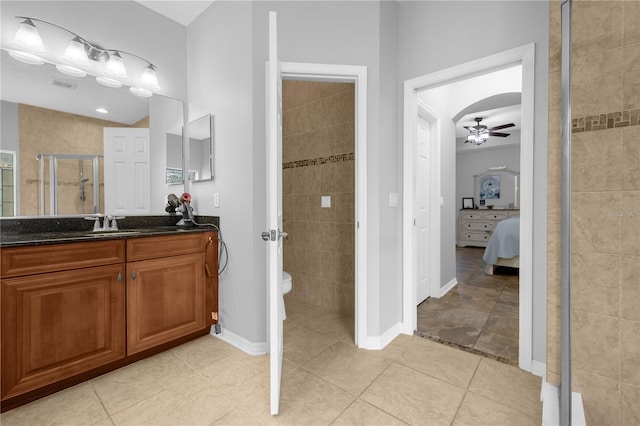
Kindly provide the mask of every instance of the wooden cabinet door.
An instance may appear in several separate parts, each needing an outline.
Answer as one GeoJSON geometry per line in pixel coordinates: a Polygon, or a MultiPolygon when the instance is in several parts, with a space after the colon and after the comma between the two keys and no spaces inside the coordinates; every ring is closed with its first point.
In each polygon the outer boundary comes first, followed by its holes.
{"type": "Polygon", "coordinates": [[[205,328],[205,280],[204,253],[199,253],[127,263],[127,353],[130,355],[203,329],[205,328]]]}
{"type": "Polygon", "coordinates": [[[16,395],[83,372],[121,358],[125,357],[125,315],[124,264],[110,265],[6,279],[1,280],[2,314],[2,398],[16,395]]]}

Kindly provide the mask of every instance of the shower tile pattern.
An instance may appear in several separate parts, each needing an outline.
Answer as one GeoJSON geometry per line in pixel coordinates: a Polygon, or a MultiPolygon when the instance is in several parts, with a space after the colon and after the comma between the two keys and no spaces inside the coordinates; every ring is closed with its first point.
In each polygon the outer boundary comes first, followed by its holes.
{"type": "MultiPolygon", "coordinates": [[[[572,4],[572,50],[573,54],[572,107],[572,337],[573,391],[582,393],[587,424],[640,424],[640,374],[640,277],[640,141],[637,136],[640,113],[640,2],[633,1],[579,1],[572,4]]],[[[561,151],[560,52],[560,2],[552,1],[550,5],[550,49],[548,167],[548,228],[547,381],[558,384],[560,375],[560,220],[561,151]]]]}
{"type": "Polygon", "coordinates": [[[284,243],[284,269],[292,275],[293,285],[291,297],[344,315],[354,315],[354,215],[354,158],[355,139],[354,134],[354,84],[298,81],[283,81],[283,226],[289,237],[284,243]],[[321,208],[321,196],[331,196],[330,208],[321,208]]]}

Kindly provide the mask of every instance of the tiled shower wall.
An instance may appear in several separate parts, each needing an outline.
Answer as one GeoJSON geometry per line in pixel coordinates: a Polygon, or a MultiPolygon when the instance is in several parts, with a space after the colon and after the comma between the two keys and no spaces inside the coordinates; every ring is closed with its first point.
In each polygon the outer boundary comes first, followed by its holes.
{"type": "MultiPolygon", "coordinates": [[[[573,391],[582,393],[587,424],[627,425],[640,424],[640,287],[640,124],[640,1],[574,1],[572,16],[572,214],[572,345],[573,391]]],[[[560,219],[561,148],[560,51],[560,3],[553,0],[550,4],[550,109],[549,120],[548,311],[547,380],[559,384],[560,366],[560,219]]]]}
{"type": "MultiPolygon", "coordinates": [[[[19,135],[20,167],[19,186],[21,205],[19,215],[40,215],[40,195],[39,165],[36,157],[38,153],[103,155],[103,128],[108,127],[149,127],[149,121],[147,117],[132,126],[23,104],[19,104],[19,135]]],[[[80,162],[76,160],[59,160],[58,186],[59,214],[69,214],[92,213],[93,197],[93,178],[91,161],[83,161],[84,176],[90,178],[86,185],[86,199],[83,212],[80,197],[80,162]]],[[[45,210],[49,214],[49,171],[47,158],[45,165],[45,210]]],[[[99,164],[100,170],[100,210],[104,209],[104,201],[103,162],[101,157],[99,164]]]]}
{"type": "Polygon", "coordinates": [[[354,283],[354,237],[355,233],[354,218],[355,155],[354,118],[355,91],[353,83],[306,82],[302,81],[283,81],[283,228],[290,235],[284,243],[284,270],[291,274],[293,281],[292,297],[342,314],[353,315],[355,290],[354,283]],[[329,196],[331,201],[330,208],[321,208],[321,196],[329,196]]]}

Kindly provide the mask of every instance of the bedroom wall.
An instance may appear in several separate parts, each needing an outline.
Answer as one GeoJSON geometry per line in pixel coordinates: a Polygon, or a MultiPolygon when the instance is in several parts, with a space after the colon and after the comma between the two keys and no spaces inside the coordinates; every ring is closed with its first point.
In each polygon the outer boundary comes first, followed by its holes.
{"type": "MultiPolygon", "coordinates": [[[[637,136],[640,124],[640,2],[634,1],[594,2],[572,2],[572,58],[573,66],[572,95],[572,266],[571,296],[573,391],[582,393],[587,424],[640,425],[640,266],[640,141],[637,136]]],[[[560,219],[561,150],[560,47],[560,2],[554,1],[550,3],[550,58],[549,173],[548,326],[547,381],[559,384],[560,364],[560,219]]]]}
{"type": "MultiPolygon", "coordinates": [[[[486,172],[490,166],[507,166],[507,169],[518,172],[520,171],[520,147],[518,145],[511,147],[491,150],[489,149],[482,149],[471,151],[458,152],[456,156],[456,195],[457,209],[461,209],[462,197],[475,197],[475,203],[478,204],[478,200],[474,193],[474,176],[486,172]]],[[[496,205],[500,204],[497,199],[496,205]]]]}

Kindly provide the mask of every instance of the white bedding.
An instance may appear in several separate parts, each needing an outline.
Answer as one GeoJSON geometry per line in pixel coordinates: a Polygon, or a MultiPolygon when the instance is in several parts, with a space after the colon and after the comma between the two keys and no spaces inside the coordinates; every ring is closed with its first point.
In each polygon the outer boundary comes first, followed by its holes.
{"type": "Polygon", "coordinates": [[[519,255],[519,218],[510,218],[501,221],[497,224],[484,252],[483,259],[487,264],[495,264],[498,258],[502,258],[509,259],[519,255]]]}

